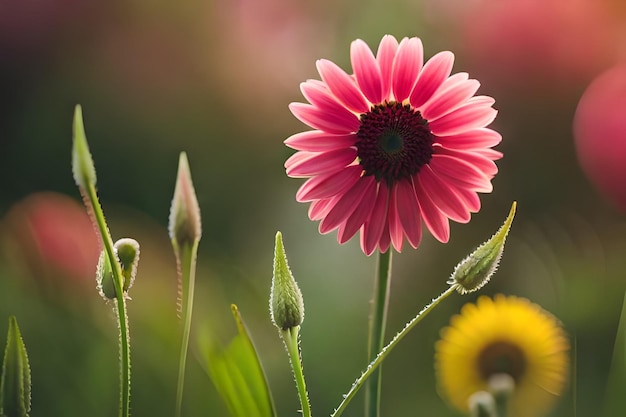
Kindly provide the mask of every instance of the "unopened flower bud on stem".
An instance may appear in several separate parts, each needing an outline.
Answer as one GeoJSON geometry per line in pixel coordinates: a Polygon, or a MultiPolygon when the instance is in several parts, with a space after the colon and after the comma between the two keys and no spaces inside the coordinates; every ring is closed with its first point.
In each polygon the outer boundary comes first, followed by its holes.
{"type": "Polygon", "coordinates": [[[171,208],[169,220],[169,234],[172,241],[179,249],[186,245],[192,246],[200,240],[202,232],[200,210],[192,180],[191,174],[187,157],[185,152],[181,152],[179,159],[178,173],[171,208]]]}
{"type": "Polygon", "coordinates": [[[278,231],[276,235],[275,246],[274,266],[270,302],[270,308],[272,323],[281,330],[285,330],[299,326],[302,322],[304,318],[304,307],[302,294],[289,268],[283,245],[282,236],[278,231]]]}
{"type": "Polygon", "coordinates": [[[75,108],[73,127],[72,169],[73,175],[76,183],[79,187],[86,190],[90,184],[95,186],[96,182],[96,173],[92,157],[90,153],[86,138],[82,115],[82,109],[79,104],[75,108]]]}
{"type": "MultiPolygon", "coordinates": [[[[136,240],[129,238],[123,238],[114,243],[114,251],[117,257],[117,262],[119,262],[123,281],[121,286],[125,295],[132,285],[136,275],[139,260],[140,250],[139,244],[136,240]]],[[[97,287],[102,297],[106,300],[116,299],[116,294],[112,267],[107,254],[103,249],[100,256],[97,269],[97,287]]]]}
{"type": "Polygon", "coordinates": [[[516,210],[516,202],[513,202],[508,216],[504,223],[496,233],[457,265],[448,283],[456,288],[459,293],[464,294],[476,291],[483,287],[489,280],[497,268],[503,252],[506,238],[511,226],[516,210]]]}

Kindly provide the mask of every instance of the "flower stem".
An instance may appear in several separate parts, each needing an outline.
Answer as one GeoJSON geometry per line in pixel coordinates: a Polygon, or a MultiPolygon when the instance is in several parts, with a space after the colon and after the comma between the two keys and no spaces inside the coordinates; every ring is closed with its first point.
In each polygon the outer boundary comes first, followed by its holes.
{"type": "Polygon", "coordinates": [[[120,359],[120,406],[119,415],[122,417],[128,417],[130,408],[130,347],[129,330],[125,297],[123,289],[123,279],[120,264],[114,250],[114,246],[94,185],[90,182],[86,190],[81,189],[81,192],[85,192],[93,210],[93,215],[96,221],[100,234],[104,248],[111,263],[111,267],[116,295],[116,315],[118,319],[120,359]]]}
{"type": "Polygon", "coordinates": [[[299,330],[300,326],[296,326],[280,332],[288,352],[296,383],[302,411],[302,417],[311,417],[311,410],[303,372],[298,340],[299,330]]]}
{"type": "Polygon", "coordinates": [[[431,301],[431,303],[424,307],[412,320],[408,322],[402,330],[386,345],[369,365],[359,378],[354,382],[347,394],[345,394],[342,401],[330,417],[340,417],[348,404],[356,394],[365,382],[376,370],[391,351],[409,332],[416,325],[435,307],[452,293],[456,291],[454,286],[451,286],[439,296],[431,301]]]}
{"type": "Polygon", "coordinates": [[[180,355],[179,360],[179,369],[177,390],[176,403],[176,416],[180,417],[182,412],[182,403],[186,364],[190,335],[193,305],[198,243],[197,239],[193,245],[183,244],[181,250],[181,255],[179,261],[179,265],[182,282],[182,305],[184,309],[183,326],[183,330],[180,355]]]}
{"type": "MultiPolygon", "coordinates": [[[[374,297],[369,331],[368,348],[368,357],[369,363],[373,361],[384,346],[384,337],[387,318],[389,299],[389,292],[391,281],[391,248],[386,253],[379,253],[376,278],[374,290],[374,297]]],[[[365,398],[365,417],[379,417],[380,413],[380,400],[382,384],[382,373],[380,369],[373,373],[374,378],[372,378],[367,382],[365,398]]]]}

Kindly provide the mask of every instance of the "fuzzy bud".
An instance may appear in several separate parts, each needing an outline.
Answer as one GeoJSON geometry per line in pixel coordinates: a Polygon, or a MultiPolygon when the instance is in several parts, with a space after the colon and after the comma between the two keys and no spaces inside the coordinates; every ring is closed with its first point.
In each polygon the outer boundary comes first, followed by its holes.
{"type": "Polygon", "coordinates": [[[274,325],[281,330],[285,330],[300,326],[304,318],[304,307],[302,294],[289,268],[283,245],[282,234],[277,231],[275,242],[275,250],[272,286],[270,298],[270,307],[271,319],[274,325]]]}
{"type": "MultiPolygon", "coordinates": [[[[125,294],[130,288],[134,282],[139,261],[140,249],[138,242],[130,238],[123,238],[114,243],[114,251],[117,257],[119,263],[123,281],[122,288],[125,294]]],[[[116,299],[116,293],[114,281],[114,276],[111,263],[105,250],[103,250],[100,255],[97,270],[97,287],[101,295],[105,300],[116,299]]]]}
{"type": "Polygon", "coordinates": [[[505,241],[511,226],[516,210],[516,202],[513,202],[508,216],[504,223],[496,233],[462,261],[457,265],[448,283],[456,288],[460,294],[464,294],[476,291],[483,287],[489,280],[496,271],[503,253],[505,241]]]}
{"type": "Polygon", "coordinates": [[[200,211],[196,195],[191,176],[188,160],[185,152],[180,153],[178,171],[174,194],[171,207],[169,221],[169,235],[173,243],[179,248],[187,245],[191,246],[200,240],[202,232],[200,211]]]}
{"type": "Polygon", "coordinates": [[[483,391],[479,391],[472,395],[469,399],[469,403],[470,417],[496,417],[497,415],[496,405],[495,401],[493,397],[489,392],[483,391]]]}
{"type": "Polygon", "coordinates": [[[126,293],[134,283],[138,265],[140,252],[140,247],[138,242],[131,238],[123,238],[114,243],[114,248],[121,266],[122,274],[124,278],[123,289],[126,293]]]}

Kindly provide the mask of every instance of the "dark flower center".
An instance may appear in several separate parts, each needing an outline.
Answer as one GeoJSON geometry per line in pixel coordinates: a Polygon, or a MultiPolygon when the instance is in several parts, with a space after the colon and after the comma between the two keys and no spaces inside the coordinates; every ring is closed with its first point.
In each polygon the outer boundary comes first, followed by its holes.
{"type": "Polygon", "coordinates": [[[517,383],[522,378],[525,372],[527,364],[526,358],[522,350],[517,346],[507,342],[495,342],[485,347],[480,353],[478,359],[478,368],[482,377],[486,382],[492,376],[496,374],[509,374],[517,383]]]}
{"type": "Polygon", "coordinates": [[[433,152],[432,145],[434,140],[427,121],[422,117],[420,112],[407,105],[396,102],[388,102],[372,107],[370,111],[360,116],[361,124],[357,134],[357,154],[365,175],[374,175],[377,181],[385,180],[390,184],[415,175],[421,167],[429,162],[433,152]]]}

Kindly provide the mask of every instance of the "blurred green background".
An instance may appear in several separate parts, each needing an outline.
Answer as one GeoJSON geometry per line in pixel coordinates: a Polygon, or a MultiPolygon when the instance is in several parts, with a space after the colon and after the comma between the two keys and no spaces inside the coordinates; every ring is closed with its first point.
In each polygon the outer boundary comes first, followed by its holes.
{"type": "MultiPolygon", "coordinates": [[[[289,135],[307,129],[288,112],[288,102],[303,101],[297,85],[308,78],[318,78],[314,60],[327,57],[349,71],[349,44],[362,37],[375,50],[383,34],[422,37],[427,58],[441,50],[452,50],[457,55],[454,72],[465,71],[482,82],[480,93],[494,96],[499,115],[492,127],[503,134],[493,193],[482,196],[483,209],[466,225],[453,224],[450,242],[444,246],[427,235],[418,250],[406,249],[395,257],[388,332],[390,336],[443,289],[455,264],[496,230],[507,214],[512,200],[518,200],[518,213],[499,272],[481,294],[505,293],[526,296],[561,318],[572,340],[574,378],[553,416],[620,414],[624,410],[607,395],[611,360],[626,281],[626,217],[592,187],[579,166],[571,125],[579,98],[595,76],[618,61],[625,48],[626,7],[618,0],[410,1],[199,0],[171,1],[26,0],[0,3],[0,338],[3,345],[10,313],[16,315],[29,353],[33,377],[33,416],[115,416],[118,407],[117,342],[112,310],[98,296],[93,279],[98,247],[70,172],[71,126],[74,104],[82,104],[87,136],[96,165],[100,197],[115,239],[130,236],[141,243],[141,258],[130,309],[133,368],[132,413],[137,416],[173,414],[178,358],[175,262],[166,231],[179,151],[187,151],[203,219],[193,332],[214,330],[225,343],[236,333],[228,304],[237,303],[259,348],[281,416],[296,416],[299,406],[287,357],[269,318],[268,305],[275,231],[282,230],[290,265],[305,297],[306,315],[301,334],[305,374],[315,415],[329,415],[366,363],[367,320],[376,259],[363,256],[356,239],[340,247],[333,234],[322,236],[293,196],[303,181],[286,178],[282,163],[293,153],[281,143],[289,135]]],[[[451,316],[477,295],[450,297],[402,343],[384,364],[383,415],[457,415],[437,394],[433,368],[433,345],[451,316]]],[[[226,409],[194,356],[189,360],[184,415],[227,416],[226,409]]],[[[363,415],[360,395],[344,415],[363,415]]]]}

